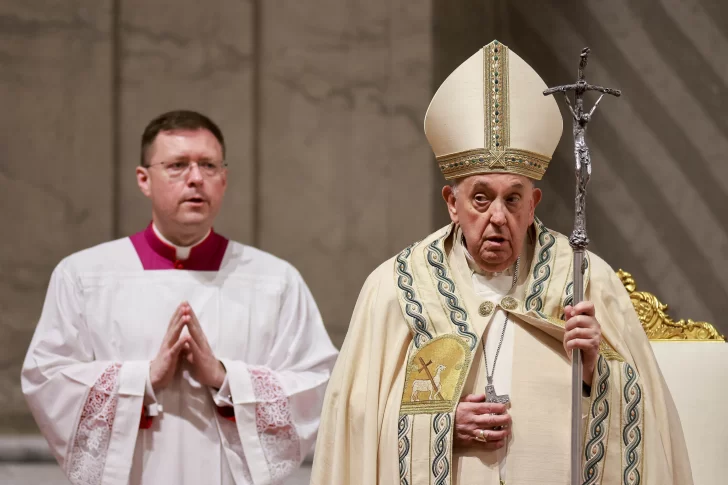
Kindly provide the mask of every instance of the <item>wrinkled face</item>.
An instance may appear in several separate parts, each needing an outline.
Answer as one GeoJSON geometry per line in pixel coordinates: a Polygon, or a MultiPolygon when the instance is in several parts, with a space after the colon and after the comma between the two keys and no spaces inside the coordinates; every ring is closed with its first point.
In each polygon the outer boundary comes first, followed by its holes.
{"type": "Polygon", "coordinates": [[[535,209],[541,199],[541,190],[534,187],[531,180],[524,176],[504,173],[475,175],[459,180],[455,189],[449,185],[444,187],[442,193],[447,205],[451,220],[461,226],[469,252],[478,266],[486,271],[495,272],[503,271],[515,263],[522,250],[528,229],[534,220],[535,209]]]}
{"type": "Polygon", "coordinates": [[[148,167],[137,167],[137,179],[140,189],[152,202],[154,222],[166,236],[179,240],[180,244],[190,243],[189,239],[206,233],[212,226],[214,220],[219,211],[226,187],[227,172],[223,165],[223,154],[221,145],[212,133],[204,129],[160,132],[148,150],[146,162],[148,167]]]}

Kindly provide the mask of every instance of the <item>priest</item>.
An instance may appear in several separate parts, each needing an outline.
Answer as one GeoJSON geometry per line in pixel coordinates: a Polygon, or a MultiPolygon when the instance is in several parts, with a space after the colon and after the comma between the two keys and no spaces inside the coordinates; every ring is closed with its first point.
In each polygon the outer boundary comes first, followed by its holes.
{"type": "Polygon", "coordinates": [[[279,483],[300,464],[315,440],[324,392],[337,353],[324,328],[317,306],[300,274],[289,263],[254,248],[229,240],[211,229],[225,194],[227,178],[224,137],[218,126],[207,117],[189,110],[162,114],[147,125],[141,140],[141,164],[136,170],[137,183],[152,205],[152,223],[139,233],[76,253],[64,259],[53,271],[42,313],[24,362],[21,379],[22,388],[35,420],[66,475],[74,485],[227,485],[279,483]]]}
{"type": "Polygon", "coordinates": [[[459,66],[438,89],[425,116],[425,132],[444,177],[450,182],[442,191],[452,223],[405,249],[374,271],[364,284],[326,394],[311,484],[494,485],[567,485],[570,481],[571,350],[580,349],[583,355],[583,420],[585,428],[582,484],[690,485],[692,481],[683,435],[676,409],[625,289],[607,263],[588,252],[584,302],[573,306],[573,254],[566,237],[547,228],[534,214],[543,194],[533,183],[542,178],[562,134],[563,122],[554,98],[542,96],[546,85],[533,69],[507,47],[494,40],[459,66]]]}

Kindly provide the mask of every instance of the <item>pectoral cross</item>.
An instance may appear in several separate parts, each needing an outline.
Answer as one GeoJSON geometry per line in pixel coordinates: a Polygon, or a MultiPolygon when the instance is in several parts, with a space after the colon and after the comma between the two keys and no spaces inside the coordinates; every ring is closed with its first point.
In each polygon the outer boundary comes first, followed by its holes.
{"type": "Polygon", "coordinates": [[[485,389],[486,393],[486,403],[492,403],[507,404],[510,402],[508,394],[501,395],[497,395],[493,383],[493,378],[488,376],[487,380],[487,384],[485,389]]]}

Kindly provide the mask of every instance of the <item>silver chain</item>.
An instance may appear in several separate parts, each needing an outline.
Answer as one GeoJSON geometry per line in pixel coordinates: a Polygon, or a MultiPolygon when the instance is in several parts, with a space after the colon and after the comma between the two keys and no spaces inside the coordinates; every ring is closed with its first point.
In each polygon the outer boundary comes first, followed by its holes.
{"type": "MultiPolygon", "coordinates": [[[[504,338],[507,325],[509,321],[509,317],[508,312],[504,310],[506,315],[502,331],[496,352],[493,364],[493,373],[489,374],[487,359],[485,337],[481,340],[483,349],[487,381],[491,383],[494,376],[497,361],[504,338]]],[[[518,280],[520,263],[520,255],[516,262],[512,284],[512,285],[508,293],[512,292],[518,280]]]]}

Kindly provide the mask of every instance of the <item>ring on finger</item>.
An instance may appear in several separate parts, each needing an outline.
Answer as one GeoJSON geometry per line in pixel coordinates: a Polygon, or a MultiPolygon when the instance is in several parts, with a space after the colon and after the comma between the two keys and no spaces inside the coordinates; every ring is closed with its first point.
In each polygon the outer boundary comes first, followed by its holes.
{"type": "Polygon", "coordinates": [[[476,435],[475,439],[482,442],[487,443],[487,438],[483,429],[479,429],[478,431],[479,431],[478,435],[476,435]]]}

